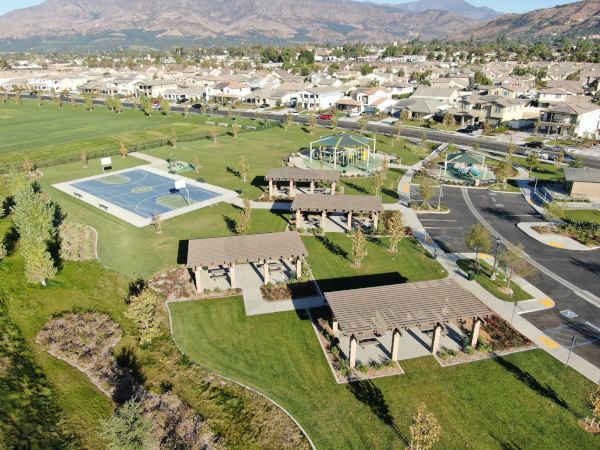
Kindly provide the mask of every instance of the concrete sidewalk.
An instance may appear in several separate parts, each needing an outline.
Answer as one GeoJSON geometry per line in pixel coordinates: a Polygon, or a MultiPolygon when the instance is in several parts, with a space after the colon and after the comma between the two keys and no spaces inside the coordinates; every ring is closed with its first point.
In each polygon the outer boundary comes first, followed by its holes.
{"type": "MultiPolygon", "coordinates": [[[[531,294],[535,296],[535,300],[522,302],[515,304],[498,299],[484,288],[474,281],[468,281],[463,271],[457,266],[456,261],[467,255],[459,254],[447,254],[432,240],[413,210],[407,206],[410,201],[410,184],[413,174],[427,161],[425,160],[414,165],[402,178],[399,184],[398,191],[400,200],[398,209],[404,214],[405,224],[411,228],[415,237],[419,242],[432,256],[437,252],[437,260],[448,272],[448,276],[453,278],[463,287],[469,291],[493,311],[511,323],[513,327],[527,337],[542,349],[564,363],[569,357],[569,350],[556,343],[528,321],[521,314],[551,307],[554,303],[543,292],[523,280],[518,284],[531,294]]],[[[569,361],[570,366],[592,381],[597,382],[600,378],[600,369],[576,354],[571,354],[569,361]]]]}

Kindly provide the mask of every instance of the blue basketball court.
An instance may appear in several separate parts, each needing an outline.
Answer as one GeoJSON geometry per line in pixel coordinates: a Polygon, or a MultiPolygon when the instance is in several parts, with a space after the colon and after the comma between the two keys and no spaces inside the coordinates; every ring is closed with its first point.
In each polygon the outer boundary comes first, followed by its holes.
{"type": "Polygon", "coordinates": [[[96,197],[110,204],[115,205],[141,217],[150,218],[154,215],[156,209],[160,215],[173,210],[189,206],[223,195],[187,182],[185,189],[175,190],[175,179],[163,176],[144,170],[134,169],[134,170],[107,175],[89,180],[73,183],[73,187],[96,197]]]}

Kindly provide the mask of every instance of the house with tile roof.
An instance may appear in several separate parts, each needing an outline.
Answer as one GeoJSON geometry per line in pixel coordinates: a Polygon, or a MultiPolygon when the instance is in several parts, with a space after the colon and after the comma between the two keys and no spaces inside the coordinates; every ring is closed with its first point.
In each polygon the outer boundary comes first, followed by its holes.
{"type": "Polygon", "coordinates": [[[575,136],[585,137],[598,136],[600,123],[600,106],[582,99],[577,103],[566,103],[550,107],[542,114],[540,130],[547,134],[565,133],[571,130],[575,136]]]}

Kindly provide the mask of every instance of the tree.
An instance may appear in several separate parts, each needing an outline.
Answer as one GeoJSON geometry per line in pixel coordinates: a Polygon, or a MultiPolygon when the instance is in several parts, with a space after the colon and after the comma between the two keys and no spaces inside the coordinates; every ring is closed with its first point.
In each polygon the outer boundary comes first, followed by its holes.
{"type": "Polygon", "coordinates": [[[246,182],[247,172],[249,171],[250,167],[244,155],[242,155],[239,160],[238,165],[240,171],[242,182],[246,182]]]}
{"type": "Polygon", "coordinates": [[[85,168],[89,167],[88,166],[88,160],[87,153],[85,149],[83,149],[81,153],[80,159],[82,163],[82,167],[85,168]]]}
{"type": "Polygon", "coordinates": [[[137,103],[137,99],[134,97],[132,100],[132,109],[135,110],[136,110],[138,106],[137,103]]]}
{"type": "Polygon", "coordinates": [[[73,107],[73,109],[76,109],[76,101],[74,96],[71,96],[70,99],[71,103],[73,107]]]}
{"type": "Polygon", "coordinates": [[[368,254],[366,247],[366,239],[362,231],[362,228],[359,227],[356,233],[352,239],[352,256],[354,260],[353,267],[357,269],[363,269],[362,261],[368,254]]]}
{"type": "Polygon", "coordinates": [[[41,283],[42,286],[46,286],[46,281],[56,275],[58,271],[50,254],[47,250],[47,243],[42,241],[32,241],[24,243],[22,253],[25,260],[25,277],[29,283],[41,283]]]}
{"type": "Polygon", "coordinates": [[[184,118],[188,118],[189,113],[191,106],[191,105],[186,103],[186,104],[183,105],[183,114],[184,118]]]}
{"type": "Polygon", "coordinates": [[[240,212],[238,218],[236,222],[236,232],[241,235],[245,235],[249,233],[251,221],[251,210],[252,210],[250,201],[248,198],[244,198],[244,208],[240,212]]]}
{"type": "Polygon", "coordinates": [[[317,125],[317,120],[313,113],[311,112],[309,115],[309,119],[308,124],[309,124],[308,128],[310,132],[311,136],[312,135],[317,125]]]}
{"type": "Polygon", "coordinates": [[[411,443],[410,448],[415,450],[428,449],[430,448],[439,441],[439,436],[441,431],[441,427],[438,423],[437,419],[432,412],[427,412],[425,403],[422,403],[413,419],[412,425],[410,426],[411,438],[411,443]]]}
{"type": "Polygon", "coordinates": [[[289,110],[284,120],[284,130],[287,131],[288,127],[292,122],[293,121],[293,117],[291,111],[292,110],[289,110]]]}
{"type": "Polygon", "coordinates": [[[373,180],[373,187],[375,194],[375,196],[379,196],[380,192],[383,182],[383,177],[381,171],[377,170],[376,171],[373,180]]]}
{"type": "Polygon", "coordinates": [[[510,163],[506,160],[501,160],[496,163],[493,170],[496,176],[497,182],[502,184],[506,188],[507,179],[510,175],[512,171],[512,167],[510,163]]]}
{"type": "Polygon", "coordinates": [[[405,229],[403,217],[402,212],[398,210],[393,210],[390,217],[387,223],[387,229],[390,236],[390,247],[389,251],[393,252],[397,252],[397,245],[403,237],[405,229]]]}
{"type": "Polygon", "coordinates": [[[201,106],[201,114],[205,115],[207,111],[207,107],[206,103],[203,103],[201,106]]]}
{"type": "Polygon", "coordinates": [[[3,242],[1,240],[0,242],[0,263],[7,255],[7,250],[3,242]]]}
{"type": "Polygon", "coordinates": [[[143,405],[132,398],[125,403],[112,414],[110,419],[101,421],[101,426],[102,430],[100,434],[106,441],[108,450],[140,450],[156,448],[158,443],[154,433],[156,426],[151,417],[144,416],[144,409],[143,405]]]}
{"type": "Polygon", "coordinates": [[[337,124],[338,125],[336,116],[334,115],[331,120],[331,126],[332,130],[335,130],[337,128],[337,124]]]}
{"type": "Polygon", "coordinates": [[[472,147],[474,152],[478,152],[480,148],[480,144],[477,142],[475,142],[472,147]]]}
{"type": "Polygon", "coordinates": [[[115,96],[113,109],[119,114],[120,114],[123,108],[122,102],[121,102],[120,98],[116,97],[115,96]]]}
{"type": "Polygon", "coordinates": [[[170,116],[171,114],[171,106],[169,100],[163,98],[162,101],[161,107],[162,111],[165,116],[170,116]]]}
{"type": "Polygon", "coordinates": [[[425,206],[429,207],[428,202],[436,193],[436,184],[434,180],[430,178],[425,178],[421,183],[419,189],[419,194],[423,200],[422,206],[425,207],[425,206]]]}
{"type": "Polygon", "coordinates": [[[214,123],[211,129],[211,136],[213,140],[213,143],[217,143],[217,139],[219,135],[219,132],[215,124],[214,126],[214,123]]]}
{"type": "Polygon", "coordinates": [[[176,148],[177,136],[175,129],[171,129],[171,134],[169,138],[169,144],[174,148],[176,148]]]}
{"type": "Polygon", "coordinates": [[[93,100],[90,94],[86,94],[85,97],[84,97],[87,110],[90,111],[92,110],[94,106],[93,104],[93,100]]]}
{"type": "Polygon", "coordinates": [[[38,91],[37,94],[37,99],[38,107],[42,107],[42,96],[41,92],[38,91]]]}
{"type": "Polygon", "coordinates": [[[232,125],[232,133],[235,139],[236,138],[237,138],[238,133],[240,128],[240,126],[236,120],[232,125]]]}
{"type": "Polygon", "coordinates": [[[424,148],[427,148],[427,140],[428,136],[426,132],[423,132],[421,136],[421,143],[424,148]]]}
{"type": "Polygon", "coordinates": [[[62,107],[62,100],[60,96],[57,96],[55,102],[56,100],[56,103],[59,109],[63,108],[62,107]]]}
{"type": "Polygon", "coordinates": [[[199,159],[197,155],[198,154],[194,154],[193,160],[194,172],[195,173],[199,173],[199,159]]]}
{"type": "Polygon", "coordinates": [[[491,129],[491,125],[489,119],[486,118],[483,125],[483,134],[485,135],[489,135],[492,133],[491,129]]]}
{"type": "Polygon", "coordinates": [[[530,172],[531,171],[535,171],[539,163],[538,158],[538,156],[537,152],[533,151],[527,156],[526,161],[527,165],[528,164],[530,172]]]}
{"type": "Polygon", "coordinates": [[[368,122],[367,116],[362,116],[359,120],[360,130],[362,134],[365,134],[367,130],[368,122]]]}
{"type": "Polygon", "coordinates": [[[582,160],[580,156],[576,156],[574,160],[570,163],[570,167],[577,168],[583,168],[584,166],[583,160],[582,160]]]}
{"type": "Polygon", "coordinates": [[[550,203],[546,202],[544,205],[546,218],[549,220],[549,228],[555,228],[555,222],[561,219],[565,214],[566,208],[563,202],[559,202],[555,200],[550,203]]]}
{"type": "Polygon", "coordinates": [[[111,95],[107,95],[105,98],[105,103],[107,107],[110,111],[114,110],[114,99],[111,95]]]}
{"type": "Polygon", "coordinates": [[[155,338],[160,336],[161,332],[159,319],[156,317],[155,310],[158,299],[154,291],[145,288],[139,295],[130,297],[129,304],[125,312],[125,316],[136,323],[140,334],[140,338],[142,342],[150,342],[155,338]]]}
{"type": "Polygon", "coordinates": [[[35,164],[33,161],[32,162],[28,156],[25,156],[24,160],[23,169],[29,173],[27,174],[31,174],[31,171],[35,169],[35,164]]]}
{"type": "Polygon", "coordinates": [[[492,245],[492,236],[489,230],[485,226],[478,222],[472,225],[464,237],[464,242],[468,249],[476,252],[476,270],[479,270],[479,254],[483,252],[488,252],[492,245]]]}
{"type": "Polygon", "coordinates": [[[14,101],[17,106],[21,106],[21,103],[20,92],[17,92],[14,97],[14,101]]]}
{"type": "Polygon", "coordinates": [[[389,170],[389,164],[388,155],[386,154],[383,159],[382,164],[381,171],[384,179],[388,178],[387,177],[387,173],[389,170]]]}
{"type": "Polygon", "coordinates": [[[365,76],[368,74],[373,73],[374,69],[373,67],[368,64],[364,64],[360,69],[362,75],[365,76]]]}
{"type": "Polygon", "coordinates": [[[400,120],[400,122],[404,122],[408,120],[410,115],[409,111],[405,108],[406,109],[403,109],[401,113],[399,118],[400,120]]]}
{"type": "Polygon", "coordinates": [[[155,212],[152,218],[152,224],[154,225],[155,229],[155,234],[159,235],[163,234],[162,227],[162,219],[157,209],[155,209],[155,212]]]}
{"type": "Polygon", "coordinates": [[[523,244],[521,243],[516,244],[508,243],[508,247],[506,251],[503,255],[502,262],[504,263],[506,276],[508,280],[507,288],[510,293],[512,280],[515,275],[523,278],[529,276],[533,276],[537,271],[527,260],[523,244]]]}

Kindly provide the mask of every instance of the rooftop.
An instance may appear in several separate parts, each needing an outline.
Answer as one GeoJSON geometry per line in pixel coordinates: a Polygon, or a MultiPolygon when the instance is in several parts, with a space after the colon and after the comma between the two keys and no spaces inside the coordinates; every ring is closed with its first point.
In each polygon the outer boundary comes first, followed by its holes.
{"type": "Polygon", "coordinates": [[[324,211],[328,212],[357,213],[364,213],[383,212],[383,205],[381,197],[377,196],[355,195],[329,195],[307,194],[297,194],[294,199],[291,206],[291,211],[305,211],[320,212],[324,211]]]}
{"type": "Polygon", "coordinates": [[[331,182],[339,180],[340,174],[338,170],[319,170],[297,169],[291,169],[277,168],[275,169],[270,169],[268,173],[265,177],[265,180],[284,181],[297,181],[301,182],[320,181],[324,181],[331,182]]]}

